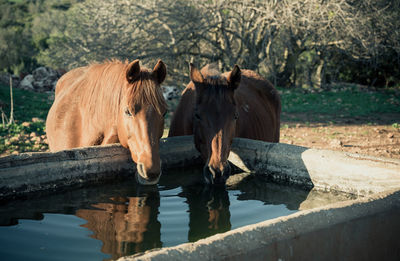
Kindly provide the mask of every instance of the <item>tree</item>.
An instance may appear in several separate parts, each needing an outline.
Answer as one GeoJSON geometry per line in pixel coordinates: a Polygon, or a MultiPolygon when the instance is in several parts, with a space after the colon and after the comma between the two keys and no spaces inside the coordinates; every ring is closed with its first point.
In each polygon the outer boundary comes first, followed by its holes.
{"type": "Polygon", "coordinates": [[[47,65],[70,68],[111,58],[126,59],[141,59],[148,62],[161,58],[167,63],[169,72],[174,80],[180,82],[187,82],[187,65],[189,61],[202,65],[211,62],[217,62],[221,70],[230,70],[235,63],[244,68],[254,69],[267,76],[278,86],[303,86],[320,87],[329,80],[339,81],[344,79],[352,81],[360,81],[364,78],[371,78],[368,84],[382,83],[377,78],[393,78],[392,82],[398,82],[400,78],[400,69],[393,68],[384,61],[389,58],[399,64],[400,44],[398,28],[400,22],[399,1],[368,0],[364,1],[344,0],[269,0],[265,1],[251,0],[240,1],[212,0],[154,0],[130,1],[118,0],[101,2],[88,0],[72,7],[66,14],[64,33],[52,34],[48,42],[49,47],[42,55],[47,65]],[[390,72],[388,76],[379,76],[380,67],[390,72]],[[360,72],[360,65],[369,68],[364,72],[360,72]]]}

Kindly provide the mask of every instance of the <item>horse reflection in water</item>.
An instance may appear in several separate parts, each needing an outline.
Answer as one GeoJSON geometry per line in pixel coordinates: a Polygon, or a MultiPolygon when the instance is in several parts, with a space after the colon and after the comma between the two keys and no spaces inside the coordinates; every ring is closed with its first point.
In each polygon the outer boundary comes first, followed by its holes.
{"type": "MultiPolygon", "coordinates": [[[[161,236],[161,225],[158,220],[158,216],[160,204],[160,194],[156,189],[142,193],[136,197],[113,197],[111,203],[99,203],[92,205],[93,209],[78,209],[75,215],[88,221],[83,226],[94,232],[91,237],[102,241],[103,245],[101,249],[103,253],[110,254],[112,259],[145,251],[150,249],[162,247],[161,236]]],[[[228,192],[222,187],[184,186],[181,193],[178,196],[186,198],[189,210],[189,224],[188,241],[193,242],[206,237],[219,233],[225,232],[231,229],[228,192]]],[[[182,215],[185,215],[185,207],[182,205],[182,215]]]]}
{"type": "Polygon", "coordinates": [[[229,205],[230,205],[228,193],[224,187],[212,187],[208,186],[204,187],[200,186],[191,186],[189,187],[183,187],[183,190],[180,196],[187,198],[187,202],[189,206],[189,217],[190,219],[189,224],[188,241],[193,242],[218,233],[222,233],[230,230],[231,228],[229,205]]]}
{"type": "Polygon", "coordinates": [[[81,209],[76,212],[77,216],[88,221],[84,226],[94,232],[91,237],[103,241],[102,252],[112,255],[112,259],[144,251],[149,249],[162,247],[160,231],[161,225],[157,218],[160,201],[160,196],[157,190],[138,197],[112,197],[113,203],[99,203],[92,206],[96,209],[81,209]]]}

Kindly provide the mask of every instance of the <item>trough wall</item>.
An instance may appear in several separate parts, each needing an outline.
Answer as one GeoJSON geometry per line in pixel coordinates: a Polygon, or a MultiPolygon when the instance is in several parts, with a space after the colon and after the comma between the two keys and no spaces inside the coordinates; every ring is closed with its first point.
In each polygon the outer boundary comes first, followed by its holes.
{"type": "Polygon", "coordinates": [[[378,193],[362,199],[337,203],[324,207],[300,211],[285,217],[277,218],[239,228],[225,233],[219,234],[191,243],[182,244],[175,247],[164,248],[121,258],[117,261],[131,261],[135,260],[146,261],[151,260],[156,261],[173,260],[177,261],[196,260],[250,260],[254,261],[263,260],[360,260],[390,260],[397,261],[400,257],[400,250],[398,242],[398,236],[400,232],[400,191],[387,191],[389,192],[378,193]]]}
{"type": "MultiPolygon", "coordinates": [[[[380,192],[399,187],[400,181],[400,160],[377,158],[333,151],[309,149],[297,146],[279,143],[270,143],[238,138],[235,137],[229,158],[230,162],[242,170],[259,175],[263,175],[276,182],[292,184],[324,190],[335,190],[360,195],[366,195],[380,192]]],[[[80,148],[52,153],[25,153],[0,158],[0,198],[4,199],[24,195],[28,193],[67,187],[72,185],[106,181],[120,178],[133,177],[136,167],[130,156],[129,151],[118,144],[114,145],[80,148]]],[[[160,153],[163,169],[181,167],[190,167],[201,163],[200,155],[195,148],[192,136],[184,136],[164,139],[161,140],[160,153]]]]}
{"type": "MultiPolygon", "coordinates": [[[[320,190],[334,190],[360,195],[360,199],[333,204],[326,207],[300,211],[291,215],[240,228],[195,242],[148,252],[133,256],[121,258],[120,260],[240,260],[248,259],[257,260],[353,260],[359,259],[366,260],[399,260],[400,256],[397,238],[400,232],[400,188],[400,161],[332,151],[311,149],[285,144],[277,144],[237,138],[233,143],[229,159],[231,163],[240,169],[256,175],[261,175],[276,182],[292,184],[320,190]],[[320,245],[322,239],[326,240],[320,245]]],[[[52,189],[67,188],[72,185],[106,181],[122,178],[133,178],[135,164],[131,161],[129,151],[118,144],[105,146],[81,148],[53,153],[26,153],[0,158],[0,199],[4,200],[52,189]]],[[[190,167],[201,163],[200,155],[195,149],[192,136],[167,138],[161,141],[160,152],[163,169],[190,167]]]]}

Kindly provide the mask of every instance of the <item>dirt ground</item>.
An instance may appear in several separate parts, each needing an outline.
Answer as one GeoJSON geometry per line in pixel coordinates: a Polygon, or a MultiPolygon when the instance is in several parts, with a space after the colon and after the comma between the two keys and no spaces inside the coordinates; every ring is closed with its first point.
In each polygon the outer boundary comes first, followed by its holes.
{"type": "Polygon", "coordinates": [[[291,122],[289,118],[293,115],[286,115],[286,121],[282,120],[281,127],[280,142],[319,149],[326,149],[389,158],[400,159],[400,115],[386,115],[383,117],[378,116],[361,119],[359,118],[353,119],[346,119],[330,117],[329,121],[323,121],[326,123],[308,123],[306,115],[296,115],[296,118],[304,118],[303,122],[291,122]]]}

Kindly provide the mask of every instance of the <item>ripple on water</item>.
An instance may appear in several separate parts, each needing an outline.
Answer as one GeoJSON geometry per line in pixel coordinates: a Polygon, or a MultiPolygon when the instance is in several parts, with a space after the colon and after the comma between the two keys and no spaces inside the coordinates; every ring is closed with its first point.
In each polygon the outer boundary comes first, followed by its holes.
{"type": "Polygon", "coordinates": [[[19,220],[19,224],[15,226],[0,228],[0,255],[2,260],[99,260],[110,257],[110,256],[101,252],[102,242],[90,238],[91,232],[81,226],[86,221],[72,215],[54,214],[45,214],[44,219],[40,221],[32,220],[19,220]]]}

